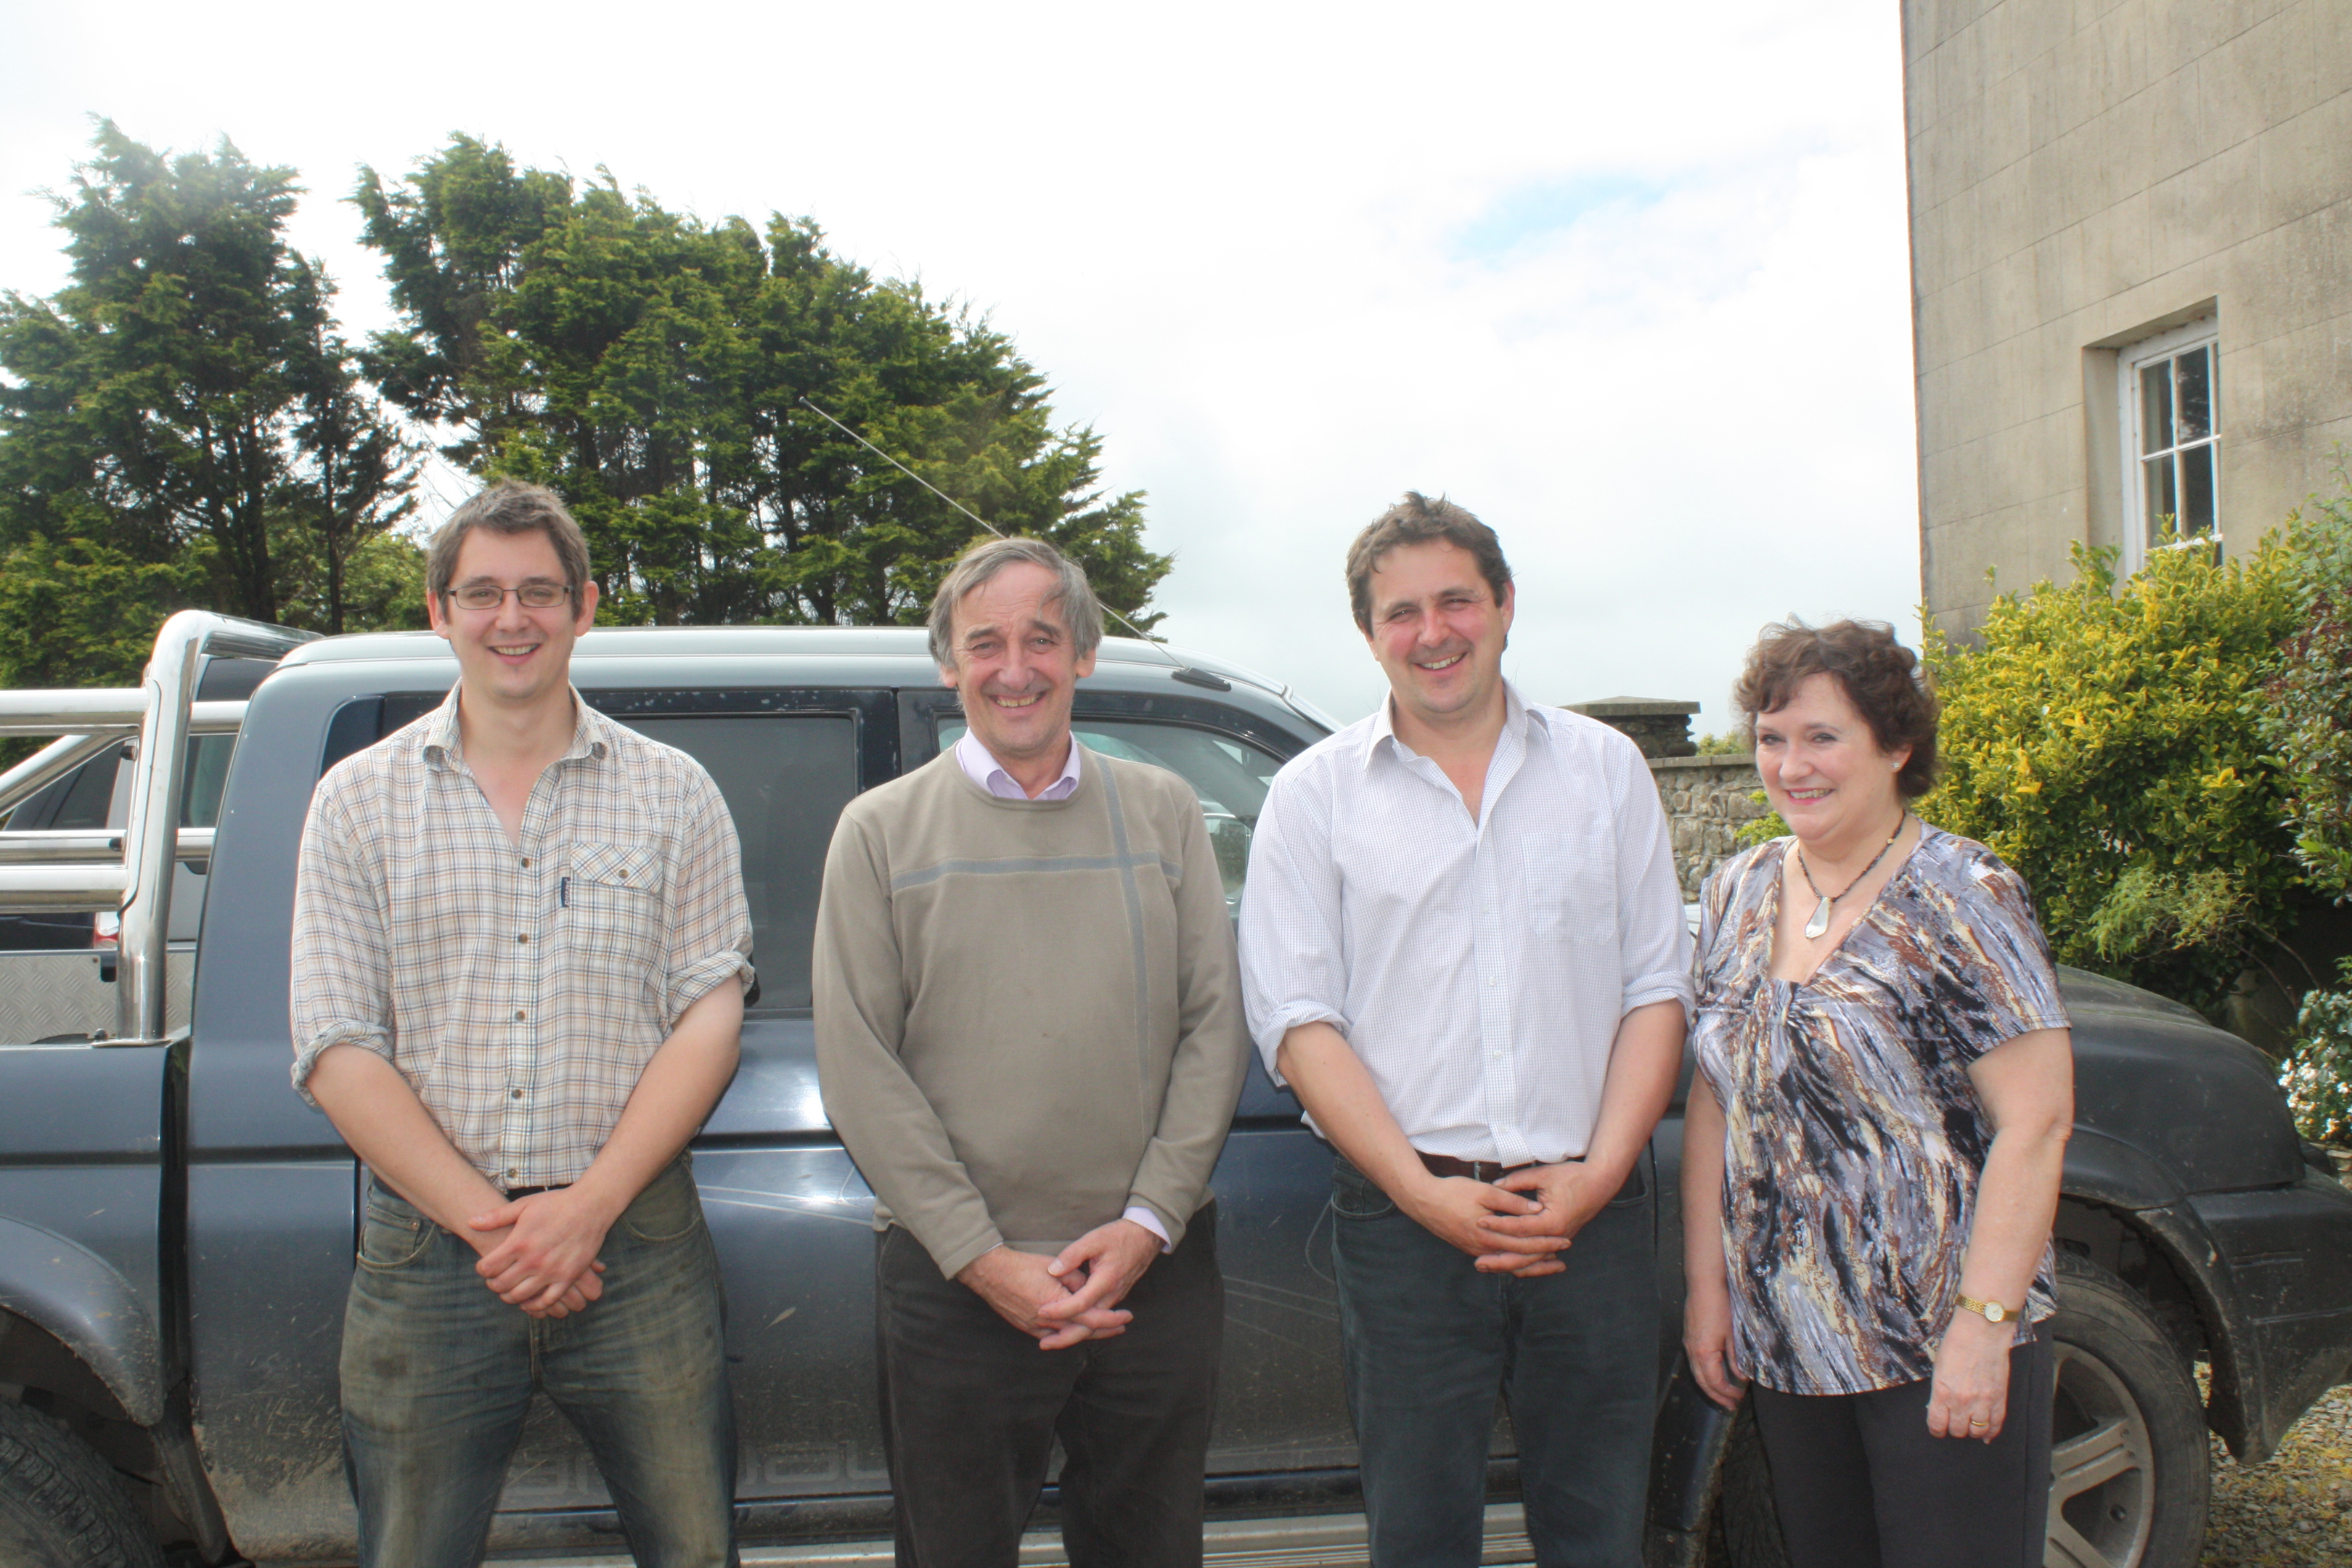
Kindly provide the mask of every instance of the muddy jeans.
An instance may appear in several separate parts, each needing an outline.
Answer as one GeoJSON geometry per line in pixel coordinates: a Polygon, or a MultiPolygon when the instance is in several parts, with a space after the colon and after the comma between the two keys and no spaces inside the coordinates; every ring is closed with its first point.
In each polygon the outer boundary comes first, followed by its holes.
{"type": "Polygon", "coordinates": [[[586,1442],[605,1481],[637,1562],[648,1568],[719,1568],[735,1563],[731,1516],[735,1447],[716,1257],[686,1161],[657,1175],[613,1226],[599,1255],[606,1266],[601,1300],[565,1319],[534,1319],[494,1297],[475,1270],[475,1250],[383,1186],[369,1183],[360,1254],[346,1311],[340,1365],[347,1469],[359,1511],[361,1568],[443,1568],[480,1563],[507,1467],[535,1390],[545,1392],[586,1442]]]}

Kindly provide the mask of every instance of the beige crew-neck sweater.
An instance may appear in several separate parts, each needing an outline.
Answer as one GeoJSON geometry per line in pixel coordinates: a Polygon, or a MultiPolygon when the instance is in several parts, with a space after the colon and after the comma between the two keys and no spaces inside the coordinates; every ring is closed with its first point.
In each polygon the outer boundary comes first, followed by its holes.
{"type": "Polygon", "coordinates": [[[1000,800],[976,786],[950,754],[856,799],[841,816],[827,858],[814,948],[814,1004],[821,1082],[828,1116],[877,1197],[876,1224],[905,1226],[949,1278],[997,1244],[1048,1255],[1139,1203],[1161,1220],[1172,1246],[1202,1204],[1246,1072],[1246,1041],[1228,910],[1200,807],[1189,784],[1168,771],[1089,752],[1076,792],[1060,802],[1000,800]]]}

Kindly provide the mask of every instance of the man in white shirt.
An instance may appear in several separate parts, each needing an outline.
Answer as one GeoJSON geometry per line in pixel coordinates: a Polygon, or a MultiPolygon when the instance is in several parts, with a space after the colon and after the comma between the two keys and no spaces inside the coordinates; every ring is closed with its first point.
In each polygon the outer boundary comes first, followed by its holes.
{"type": "Polygon", "coordinates": [[[1496,535],[1462,508],[1411,493],[1356,539],[1347,566],[1354,615],[1391,687],[1381,710],[1298,755],[1277,775],[1256,827],[1240,930],[1248,1024],[1271,1072],[1297,1093],[1315,1129],[1336,1147],[1334,1250],[1348,1388],[1358,1435],[1374,1568],[1479,1563],[1486,1459],[1498,1394],[1510,1406],[1529,1535],[1542,1568],[1633,1568],[1638,1563],[1659,1352],[1654,1197],[1646,1145],[1677,1078],[1688,998],[1689,947],[1664,816],[1639,751],[1618,731],[1563,710],[1528,706],[1499,673],[1516,602],[1496,535]]]}

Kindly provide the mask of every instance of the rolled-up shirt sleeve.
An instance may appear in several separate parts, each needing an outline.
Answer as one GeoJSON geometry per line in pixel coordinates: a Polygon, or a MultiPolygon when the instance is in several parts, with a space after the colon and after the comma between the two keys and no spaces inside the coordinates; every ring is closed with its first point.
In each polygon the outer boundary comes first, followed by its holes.
{"type": "Polygon", "coordinates": [[[1691,973],[1693,949],[1674,858],[1671,832],[1652,773],[1629,742],[1611,758],[1618,862],[1617,872],[1622,989],[1620,1017],[1654,1002],[1679,1001],[1687,1018],[1694,1004],[1691,973]]]}
{"type": "Polygon", "coordinates": [[[394,1057],[394,1016],[384,879],[364,837],[354,830],[331,773],[313,797],[299,850],[290,957],[290,1016],[295,1056],[290,1080],[302,1100],[317,1107],[307,1084],[320,1053],[333,1045],[356,1045],[392,1060],[394,1057]]]}
{"type": "Polygon", "coordinates": [[[717,785],[699,766],[692,764],[677,856],[667,888],[666,940],[661,1025],[667,1033],[693,1004],[728,977],[740,974],[747,991],[755,979],[751,963],[753,931],[742,879],[740,847],[733,819],[717,785]]]}
{"type": "Polygon", "coordinates": [[[1268,1073],[1278,1086],[1285,1082],[1276,1064],[1281,1043],[1291,1030],[1309,1023],[1327,1022],[1346,1035],[1347,975],[1342,942],[1341,878],[1331,853],[1332,824],[1328,804],[1299,772],[1287,767],[1275,779],[1255,829],[1239,922],[1239,944],[1246,1021],[1268,1073]]]}

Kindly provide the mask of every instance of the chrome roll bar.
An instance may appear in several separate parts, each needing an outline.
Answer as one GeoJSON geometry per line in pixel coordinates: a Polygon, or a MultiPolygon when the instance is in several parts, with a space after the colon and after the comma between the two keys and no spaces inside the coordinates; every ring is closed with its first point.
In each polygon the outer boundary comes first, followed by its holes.
{"type": "Polygon", "coordinates": [[[174,614],[161,628],[139,689],[0,692],[0,735],[58,734],[63,738],[0,776],[0,810],[11,809],[40,788],[135,734],[135,756],[127,823],[120,833],[0,834],[0,910],[121,910],[117,1027],[110,1043],[153,1043],[163,1038],[169,904],[176,862],[209,856],[213,835],[177,825],[190,734],[236,732],[246,705],[192,701],[205,656],[276,659],[317,635],[193,610],[174,614]]]}

